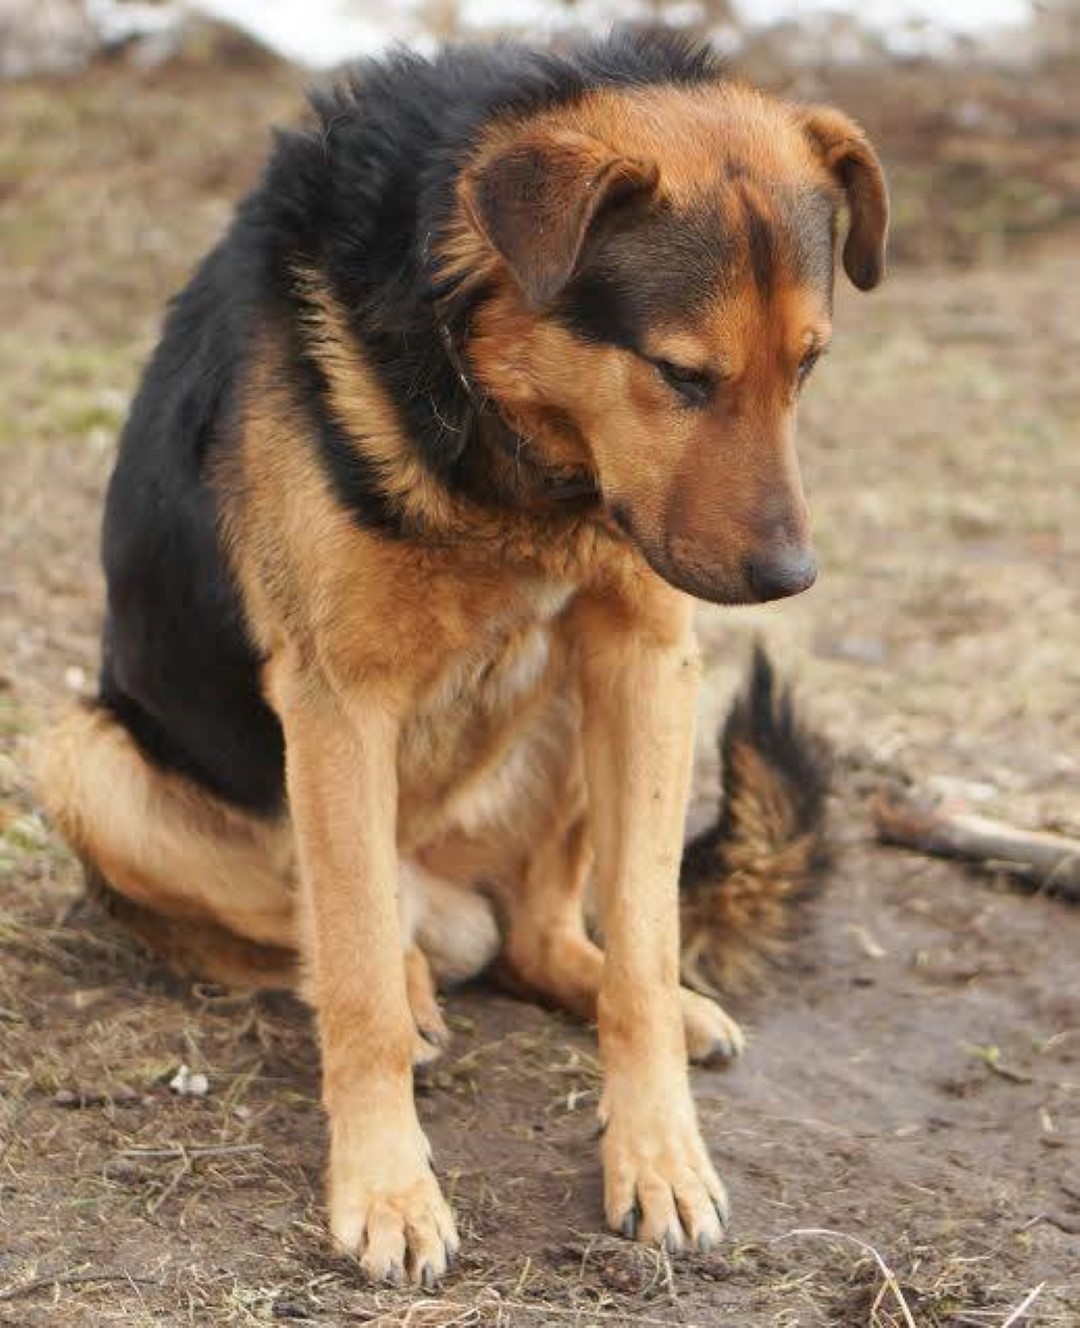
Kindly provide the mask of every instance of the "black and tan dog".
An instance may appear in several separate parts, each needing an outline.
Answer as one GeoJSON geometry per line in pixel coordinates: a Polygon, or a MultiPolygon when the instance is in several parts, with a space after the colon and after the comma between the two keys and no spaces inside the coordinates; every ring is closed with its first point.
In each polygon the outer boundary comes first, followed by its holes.
{"type": "Polygon", "coordinates": [[[683,852],[698,671],[692,597],[733,604],[797,594],[816,575],[792,434],[798,390],[828,344],[838,212],[846,202],[845,271],[864,290],[881,278],[888,205],[879,163],[859,128],[835,110],[789,106],[724,79],[706,50],[658,33],[624,35],[563,55],[503,46],[361,66],[340,90],[315,100],[316,128],[280,137],[263,180],[174,305],[130,416],[108,495],[104,540],[109,606],[98,702],[66,719],[42,747],[42,795],[64,834],[140,929],[184,962],[276,983],[296,973],[318,1016],[331,1143],[329,1200],[332,1235],[375,1277],[430,1281],[443,1272],[458,1242],[413,1105],[412,1065],[445,1039],[433,982],[467,977],[494,961],[524,989],[600,1024],[606,1220],[643,1240],[709,1248],[720,1235],[726,1197],[698,1132],[685,1061],[736,1052],[739,1032],[715,1002],[680,985],[679,876],[683,874],[684,975],[710,980],[774,944],[813,864],[822,799],[820,758],[759,660],[750,696],[734,709],[725,740],[726,798],[719,826],[683,852]],[[603,955],[585,929],[583,897],[594,881],[603,955]]]}

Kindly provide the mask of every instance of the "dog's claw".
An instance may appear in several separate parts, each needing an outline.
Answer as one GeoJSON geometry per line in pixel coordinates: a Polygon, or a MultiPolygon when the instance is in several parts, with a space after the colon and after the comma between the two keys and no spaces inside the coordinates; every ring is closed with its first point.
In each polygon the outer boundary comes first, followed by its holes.
{"type": "Polygon", "coordinates": [[[667,1254],[672,1255],[679,1253],[683,1246],[683,1240],[680,1232],[670,1227],[665,1233],[662,1243],[663,1248],[667,1254]]]}
{"type": "Polygon", "coordinates": [[[706,1068],[716,1068],[730,1064],[740,1053],[742,1049],[742,1043],[736,1044],[732,1038],[723,1037],[717,1039],[701,1053],[694,1057],[694,1063],[706,1068]]]}
{"type": "Polygon", "coordinates": [[[625,1237],[633,1240],[636,1236],[638,1221],[638,1215],[636,1207],[629,1210],[625,1215],[620,1225],[620,1233],[625,1237]]]}

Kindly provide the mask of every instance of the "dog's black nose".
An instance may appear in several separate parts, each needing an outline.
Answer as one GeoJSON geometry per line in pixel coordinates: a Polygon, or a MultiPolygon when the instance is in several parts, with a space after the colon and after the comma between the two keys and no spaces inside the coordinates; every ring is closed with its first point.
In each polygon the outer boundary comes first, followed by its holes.
{"type": "Polygon", "coordinates": [[[787,546],[768,554],[755,556],[747,560],[746,569],[747,578],[754,595],[760,602],[769,601],[798,594],[812,586],[817,576],[817,563],[813,552],[808,549],[787,546]]]}

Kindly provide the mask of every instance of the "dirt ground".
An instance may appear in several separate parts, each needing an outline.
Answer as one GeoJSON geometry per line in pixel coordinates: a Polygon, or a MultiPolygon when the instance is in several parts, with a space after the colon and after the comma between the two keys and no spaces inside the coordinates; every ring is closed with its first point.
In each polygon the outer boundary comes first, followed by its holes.
{"type": "MultiPolygon", "coordinates": [[[[99,504],[118,424],[164,304],[258,166],[267,122],[291,117],[300,79],[275,65],[137,72],[108,67],[68,84],[29,83],[0,89],[0,556],[0,1324],[20,1325],[194,1324],[599,1325],[1073,1326],[1080,1324],[1080,912],[987,878],[875,845],[866,802],[880,781],[900,771],[984,798],[979,806],[1030,825],[1080,830],[1080,321],[1080,246],[1051,231],[1017,248],[1018,226],[981,211],[969,268],[902,265],[882,293],[840,298],[837,347],[806,396],[802,442],[824,573],[813,593],[783,607],[702,615],[709,667],[701,715],[707,735],[739,674],[752,636],[763,635],[840,752],[834,819],[839,858],[793,963],[732,1008],[752,1033],[747,1058],[729,1071],[694,1074],[705,1130],[733,1196],[734,1224],[723,1252],[679,1263],[599,1233],[600,1183],[594,1118],[598,1081],[592,1033],[483,988],[449,996],[454,1048],[421,1089],[421,1110],[465,1237],[463,1264],[434,1297],[370,1291],[323,1242],[320,1195],[324,1134],[309,1017],[295,1002],[175,982],[80,895],[77,868],[34,811],[24,744],[63,699],[92,687],[102,587],[95,557],[99,504]],[[182,1064],[208,1076],[205,1096],[177,1095],[167,1087],[182,1064]]],[[[941,224],[971,238],[963,215],[920,196],[964,155],[931,115],[924,139],[885,136],[886,155],[905,184],[898,206],[903,253],[942,261],[941,224]]],[[[996,157],[983,119],[970,149],[1003,177],[1016,175],[1014,134],[1002,129],[996,157]]],[[[1050,126],[1044,164],[1067,195],[1050,126]]]]}

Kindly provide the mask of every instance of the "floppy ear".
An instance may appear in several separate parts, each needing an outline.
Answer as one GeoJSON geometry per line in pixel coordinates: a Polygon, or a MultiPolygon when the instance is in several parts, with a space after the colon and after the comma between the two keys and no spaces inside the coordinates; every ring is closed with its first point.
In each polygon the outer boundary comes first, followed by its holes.
{"type": "Polygon", "coordinates": [[[876,153],[861,128],[847,116],[831,108],[808,108],[801,115],[802,124],[826,166],[845,190],[849,215],[849,228],[843,251],[844,267],[852,283],[861,290],[873,289],[881,280],[885,270],[885,252],[889,214],[888,195],[883,171],[876,153]]]}
{"type": "Polygon", "coordinates": [[[653,192],[659,179],[656,164],[618,156],[599,141],[569,130],[526,136],[465,172],[461,185],[461,197],[469,220],[505,261],[532,306],[548,306],[572,277],[591,226],[610,207],[653,192]]]}

